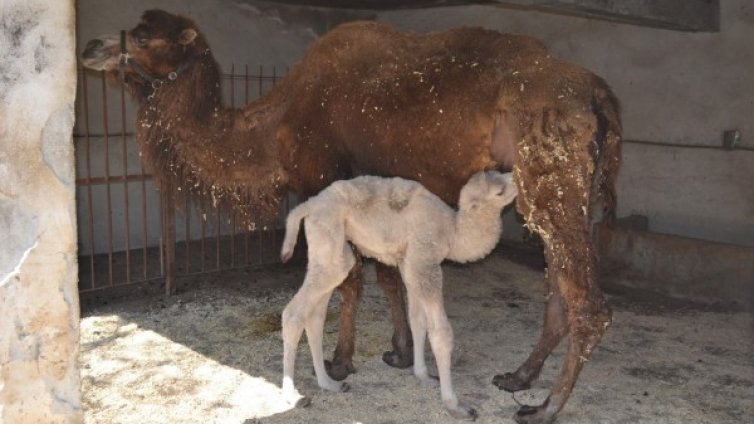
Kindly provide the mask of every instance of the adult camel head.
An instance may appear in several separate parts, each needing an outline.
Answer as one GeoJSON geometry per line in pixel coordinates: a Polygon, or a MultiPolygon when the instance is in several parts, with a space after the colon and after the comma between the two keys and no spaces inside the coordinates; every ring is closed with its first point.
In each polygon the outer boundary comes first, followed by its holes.
{"type": "Polygon", "coordinates": [[[209,49],[206,40],[192,20],[181,16],[173,15],[161,10],[150,10],[143,13],[141,22],[135,27],[129,30],[122,30],[118,33],[99,37],[88,42],[82,55],[82,62],[85,67],[95,70],[104,71],[111,77],[119,75],[121,80],[142,85],[160,84],[155,81],[174,80],[204,54],[208,53],[209,49]]]}

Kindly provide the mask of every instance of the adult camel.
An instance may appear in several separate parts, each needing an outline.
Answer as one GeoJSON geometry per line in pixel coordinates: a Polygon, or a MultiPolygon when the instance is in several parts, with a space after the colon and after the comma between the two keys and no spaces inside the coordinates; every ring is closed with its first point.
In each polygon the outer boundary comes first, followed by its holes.
{"type": "MultiPolygon", "coordinates": [[[[450,204],[456,204],[459,190],[473,173],[483,169],[513,170],[520,193],[515,204],[530,230],[540,235],[544,243],[549,286],[543,331],[529,358],[514,372],[494,376],[493,383],[505,391],[525,390],[538,375],[545,359],[564,336],[569,335],[569,348],[561,372],[543,405],[521,407],[514,417],[519,423],[549,423],[564,405],[583,366],[611,321],[611,312],[597,283],[597,252],[590,236],[592,222],[601,214],[604,223],[614,219],[615,201],[614,183],[619,164],[621,127],[617,100],[605,82],[587,70],[552,57],[543,44],[532,38],[470,27],[426,34],[403,33],[383,23],[357,22],[342,25],[313,42],[304,56],[274,89],[241,110],[222,107],[218,66],[204,36],[191,19],[151,9],[134,29],[89,41],[82,55],[85,67],[104,71],[113,82],[121,78],[140,103],[137,119],[137,139],[144,161],[162,188],[174,184],[184,190],[230,201],[248,222],[268,222],[276,215],[282,196],[289,190],[306,199],[334,181],[364,174],[401,177],[416,180],[450,204]]],[[[353,370],[353,316],[361,288],[361,267],[359,263],[339,290],[342,296],[339,340],[329,372],[340,380],[353,370]]],[[[411,342],[399,277],[394,269],[377,265],[378,281],[389,297],[395,329],[392,351],[382,357],[392,366],[411,365],[411,342]]]]}

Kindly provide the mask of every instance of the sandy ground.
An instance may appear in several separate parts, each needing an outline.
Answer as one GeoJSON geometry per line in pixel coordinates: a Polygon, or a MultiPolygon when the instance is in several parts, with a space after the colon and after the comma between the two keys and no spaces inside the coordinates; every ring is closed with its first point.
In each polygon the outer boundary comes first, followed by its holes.
{"type": "MultiPolygon", "coordinates": [[[[282,350],[278,315],[303,278],[303,266],[292,265],[209,277],[198,287],[171,298],[153,297],[98,306],[85,311],[81,325],[81,367],[86,423],[453,423],[440,403],[439,389],[422,386],[407,370],[391,369],[380,360],[382,352],[389,347],[391,333],[386,300],[374,282],[373,270],[368,267],[364,299],[359,309],[356,365],[358,372],[348,378],[352,390],[346,393],[329,393],[318,390],[304,337],[299,348],[297,375],[299,390],[314,397],[311,408],[291,409],[280,398],[282,350]]],[[[615,312],[614,323],[583,371],[572,396],[559,416],[559,423],[754,423],[754,315],[744,312],[726,313],[654,298],[644,299],[610,296],[615,312]]],[[[467,266],[445,265],[445,297],[456,340],[453,372],[458,398],[478,409],[480,423],[511,423],[518,403],[540,403],[560,370],[565,345],[556,350],[533,389],[513,395],[498,390],[490,382],[493,374],[513,370],[525,359],[540,333],[544,294],[543,271],[510,261],[505,248],[500,248],[483,262],[467,266]]],[[[337,302],[332,301],[326,329],[326,356],[330,355],[336,339],[337,302]]]]}

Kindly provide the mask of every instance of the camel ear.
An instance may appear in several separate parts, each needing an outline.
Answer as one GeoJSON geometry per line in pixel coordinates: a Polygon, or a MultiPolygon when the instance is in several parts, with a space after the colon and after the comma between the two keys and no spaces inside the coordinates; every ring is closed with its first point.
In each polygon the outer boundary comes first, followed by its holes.
{"type": "Polygon", "coordinates": [[[198,34],[197,33],[194,29],[187,29],[183,30],[179,38],[179,43],[183,45],[187,45],[193,42],[198,34]]]}

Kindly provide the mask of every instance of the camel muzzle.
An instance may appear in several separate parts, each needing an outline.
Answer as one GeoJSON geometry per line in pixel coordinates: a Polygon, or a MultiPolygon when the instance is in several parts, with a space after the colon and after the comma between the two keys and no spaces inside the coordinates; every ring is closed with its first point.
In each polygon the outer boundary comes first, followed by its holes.
{"type": "Polygon", "coordinates": [[[86,59],[90,59],[95,58],[101,54],[101,50],[104,46],[104,42],[99,39],[93,39],[88,42],[82,54],[82,58],[86,59]]]}

